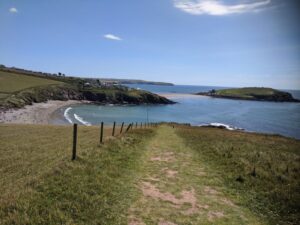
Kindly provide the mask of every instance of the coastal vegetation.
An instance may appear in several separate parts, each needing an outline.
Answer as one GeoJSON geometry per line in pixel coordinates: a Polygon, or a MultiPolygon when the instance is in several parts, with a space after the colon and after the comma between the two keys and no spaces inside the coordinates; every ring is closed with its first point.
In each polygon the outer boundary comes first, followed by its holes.
{"type": "Polygon", "coordinates": [[[10,125],[1,124],[0,129],[0,172],[0,224],[143,224],[172,224],[267,224],[297,224],[300,218],[299,211],[300,194],[299,189],[299,157],[300,141],[276,135],[257,134],[213,128],[192,127],[174,124],[145,129],[134,129],[128,133],[113,138],[107,136],[104,145],[99,145],[99,127],[78,127],[78,160],[70,161],[71,153],[72,131],[70,126],[10,125]]]}
{"type": "MultiPolygon", "coordinates": [[[[99,127],[78,127],[78,156],[76,161],[71,161],[71,155],[72,131],[71,127],[63,126],[29,125],[0,125],[0,169],[1,173],[0,180],[0,224],[44,224],[125,224],[126,218],[126,211],[135,195],[134,190],[134,179],[137,175],[136,171],[139,166],[139,159],[144,152],[142,148],[153,134],[151,130],[142,129],[116,139],[107,136],[105,142],[110,140],[109,144],[99,145],[99,127]]],[[[104,134],[111,134],[111,129],[105,129],[104,134]]]]}
{"type": "Polygon", "coordinates": [[[243,88],[238,88],[226,89],[214,90],[214,89],[208,92],[201,92],[196,94],[198,95],[202,95],[219,98],[239,99],[244,100],[270,101],[281,102],[300,102],[299,100],[293,98],[293,97],[290,93],[270,88],[260,87],[247,87],[243,88]]]}
{"type": "Polygon", "coordinates": [[[3,110],[11,108],[19,108],[37,102],[43,102],[49,100],[88,100],[96,103],[107,104],[107,103],[114,104],[169,104],[173,102],[163,97],[146,91],[138,90],[119,85],[102,83],[99,81],[92,83],[88,82],[88,78],[82,78],[68,77],[63,75],[57,76],[47,74],[35,73],[21,73],[19,70],[15,71],[7,70],[7,68],[0,68],[0,108],[3,110]]]}
{"type": "Polygon", "coordinates": [[[176,133],[185,140],[185,144],[198,154],[201,164],[205,164],[217,173],[219,177],[215,180],[228,194],[233,195],[240,199],[240,204],[246,206],[257,215],[266,219],[271,224],[297,224],[300,219],[299,209],[300,195],[299,189],[300,185],[300,166],[299,162],[300,158],[300,141],[276,135],[261,134],[236,131],[231,131],[215,128],[202,128],[181,126],[176,133]],[[221,176],[223,178],[218,180],[221,176]]]}

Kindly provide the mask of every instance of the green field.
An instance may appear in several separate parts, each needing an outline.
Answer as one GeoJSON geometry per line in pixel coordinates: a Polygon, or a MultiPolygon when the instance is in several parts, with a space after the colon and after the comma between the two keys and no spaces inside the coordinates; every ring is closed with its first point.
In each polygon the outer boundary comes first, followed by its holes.
{"type": "Polygon", "coordinates": [[[33,102],[41,102],[46,101],[49,97],[49,95],[54,96],[58,96],[57,98],[59,99],[59,94],[60,90],[66,88],[66,83],[56,80],[27,75],[8,72],[4,71],[0,71],[0,108],[20,108],[33,102]]]}
{"type": "Polygon", "coordinates": [[[57,81],[54,80],[41,78],[33,76],[29,76],[21,74],[12,73],[8,72],[0,71],[0,93],[11,93],[15,92],[34,87],[42,86],[53,85],[63,84],[63,82],[57,81]]]}
{"type": "Polygon", "coordinates": [[[300,218],[299,211],[299,158],[300,141],[279,136],[229,131],[211,128],[197,128],[185,126],[169,126],[165,125],[149,129],[135,129],[127,134],[115,138],[109,137],[111,130],[106,131],[107,137],[104,145],[99,145],[99,127],[79,127],[78,159],[72,162],[70,158],[71,154],[72,129],[66,126],[19,125],[0,125],[0,224],[169,224],[251,224],[298,224],[300,218]]]}

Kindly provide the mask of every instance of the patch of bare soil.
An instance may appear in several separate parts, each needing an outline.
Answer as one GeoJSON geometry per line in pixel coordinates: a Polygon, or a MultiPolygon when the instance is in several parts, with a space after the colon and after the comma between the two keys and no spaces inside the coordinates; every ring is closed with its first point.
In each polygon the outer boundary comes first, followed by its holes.
{"type": "Polygon", "coordinates": [[[159,156],[151,157],[151,159],[149,160],[153,161],[157,161],[166,162],[173,161],[175,159],[174,154],[173,152],[166,152],[164,153],[163,153],[159,156]]]}
{"type": "Polygon", "coordinates": [[[160,179],[153,177],[146,177],[148,178],[143,178],[143,180],[147,180],[157,182],[161,181],[160,180],[160,179]]]}
{"type": "Polygon", "coordinates": [[[221,202],[228,206],[235,207],[237,206],[230,200],[226,198],[223,198],[222,200],[221,198],[221,202]]]}
{"type": "Polygon", "coordinates": [[[178,172],[178,171],[167,169],[169,168],[164,168],[162,171],[165,173],[168,178],[175,178],[175,177],[178,172]]]}
{"type": "Polygon", "coordinates": [[[195,192],[193,188],[189,191],[184,191],[180,192],[181,198],[177,198],[172,194],[168,192],[163,193],[154,185],[148,182],[142,182],[142,186],[141,188],[144,196],[169,202],[173,204],[176,208],[179,208],[185,204],[188,204],[192,206],[187,210],[183,210],[182,213],[186,215],[188,215],[198,213],[200,209],[206,209],[209,207],[206,205],[200,205],[197,203],[197,199],[195,195],[195,192]]]}
{"type": "Polygon", "coordinates": [[[208,214],[208,220],[212,222],[213,221],[216,219],[224,217],[224,213],[223,212],[215,211],[209,211],[208,214]]]}
{"type": "Polygon", "coordinates": [[[205,176],[207,174],[205,172],[201,171],[200,171],[195,174],[198,176],[205,176]]]}
{"type": "Polygon", "coordinates": [[[130,219],[128,223],[128,225],[146,225],[142,220],[134,217],[130,219]]]}
{"type": "Polygon", "coordinates": [[[206,193],[211,195],[215,195],[219,194],[219,192],[212,188],[208,186],[205,186],[204,191],[206,193]]]}
{"type": "Polygon", "coordinates": [[[178,225],[174,223],[169,221],[163,221],[163,220],[159,222],[158,225],[178,225]]]}

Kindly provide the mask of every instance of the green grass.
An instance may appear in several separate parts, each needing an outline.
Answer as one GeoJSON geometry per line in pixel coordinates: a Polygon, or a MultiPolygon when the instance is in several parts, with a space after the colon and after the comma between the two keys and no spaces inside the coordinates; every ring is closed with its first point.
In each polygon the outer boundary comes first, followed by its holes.
{"type": "Polygon", "coordinates": [[[246,224],[265,224],[263,220],[250,211],[247,207],[239,205],[239,200],[226,193],[222,184],[222,178],[205,163],[198,154],[187,146],[184,140],[176,134],[176,130],[168,126],[162,126],[157,131],[155,136],[148,144],[146,153],[143,157],[140,179],[137,185],[140,189],[147,191],[147,187],[143,189],[143,183],[146,182],[152,186],[152,190],[146,195],[141,193],[139,199],[132,205],[130,209],[132,221],[139,222],[143,221],[146,224],[158,224],[163,221],[167,224],[169,223],[190,225],[195,224],[209,225],[210,224],[239,225],[246,224]],[[167,176],[167,171],[173,171],[175,176],[167,176]],[[184,197],[182,193],[188,193],[188,197],[184,197]],[[220,218],[213,216],[215,214],[219,214],[220,218]],[[209,193],[209,190],[214,193],[209,193]]]}
{"type": "MultiPolygon", "coordinates": [[[[24,182],[29,182],[32,178],[36,178],[45,173],[50,171],[61,162],[71,157],[72,127],[70,126],[20,125],[6,125],[2,124],[0,127],[0,135],[1,139],[0,146],[0,163],[1,167],[0,171],[5,171],[6,177],[1,180],[0,187],[0,191],[3,195],[7,191],[16,193],[24,188],[24,182]]],[[[78,130],[78,143],[79,155],[89,150],[92,146],[87,146],[92,143],[96,145],[99,138],[99,127],[90,127],[80,126],[78,130]]],[[[104,137],[109,137],[112,132],[112,127],[105,127],[104,132],[104,137]]],[[[116,127],[116,135],[118,132],[120,127],[116,127]]]]}
{"type": "Polygon", "coordinates": [[[299,211],[300,207],[300,142],[293,139],[277,136],[239,132],[233,132],[210,128],[197,128],[181,127],[177,132],[185,141],[186,145],[195,151],[206,165],[218,173],[218,177],[223,177],[223,184],[227,189],[227,193],[237,196],[243,205],[249,207],[253,212],[269,221],[270,224],[297,224],[300,219],[300,215],[299,211]]]}
{"type": "Polygon", "coordinates": [[[66,88],[66,83],[51,79],[41,78],[40,77],[27,75],[8,72],[0,71],[0,108],[20,108],[33,102],[40,102],[45,101],[51,96],[59,96],[60,89],[66,88]],[[52,92],[52,95],[48,94],[52,92]]]}
{"type": "Polygon", "coordinates": [[[0,71],[0,93],[11,93],[20,91],[26,89],[39,86],[42,86],[63,84],[63,82],[47,79],[31,76],[29,76],[21,74],[12,73],[8,72],[0,71]]]}
{"type": "Polygon", "coordinates": [[[145,144],[145,140],[152,135],[151,130],[137,130],[119,138],[108,141],[103,145],[98,146],[99,134],[99,127],[79,127],[78,159],[72,162],[70,158],[71,154],[71,128],[60,126],[0,125],[0,132],[1,140],[0,147],[1,170],[0,219],[0,224],[125,224],[127,216],[127,210],[132,200],[136,195],[132,181],[136,175],[135,171],[139,164],[139,159],[143,152],[142,148],[145,144]]]}
{"type": "Polygon", "coordinates": [[[71,162],[72,127],[67,126],[17,125],[0,125],[0,224],[126,224],[130,221],[141,221],[147,224],[157,224],[164,221],[181,224],[299,224],[299,157],[300,141],[279,136],[239,132],[208,128],[199,128],[183,126],[172,127],[164,125],[156,129],[139,129],[131,131],[125,135],[114,138],[110,137],[111,129],[105,130],[106,140],[104,145],[99,145],[99,127],[88,127],[80,126],[78,132],[78,160],[71,162]],[[154,194],[146,195],[143,191],[144,181],[155,187],[154,194]],[[173,178],[166,175],[167,170],[176,172],[173,178]],[[182,193],[190,193],[190,198],[184,200],[182,193]],[[193,201],[197,207],[192,210],[193,201]],[[170,156],[170,160],[164,160],[170,156]]]}
{"type": "Polygon", "coordinates": [[[269,88],[262,88],[251,87],[247,88],[242,88],[226,89],[218,90],[217,93],[221,94],[225,94],[234,95],[232,94],[239,95],[249,95],[255,93],[255,94],[266,95],[271,95],[275,93],[276,91],[275,89],[269,88]]]}
{"type": "Polygon", "coordinates": [[[282,94],[283,92],[270,88],[264,88],[252,87],[248,87],[246,88],[241,88],[225,89],[217,90],[216,93],[218,95],[226,96],[230,97],[237,97],[253,99],[259,96],[268,97],[282,94]]]}

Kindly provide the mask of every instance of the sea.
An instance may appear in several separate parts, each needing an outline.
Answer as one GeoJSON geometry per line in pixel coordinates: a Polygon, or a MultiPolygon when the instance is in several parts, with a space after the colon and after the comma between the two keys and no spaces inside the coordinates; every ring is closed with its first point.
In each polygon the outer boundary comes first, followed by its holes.
{"type": "MultiPolygon", "coordinates": [[[[246,131],[276,134],[300,139],[300,103],[284,103],[276,102],[254,101],[224,99],[193,95],[192,93],[202,92],[214,89],[221,89],[226,87],[179,85],[170,86],[152,85],[133,84],[128,86],[132,88],[140,89],[149,91],[166,96],[177,103],[170,105],[106,105],[80,104],[64,107],[57,110],[55,114],[61,116],[54,116],[51,123],[56,124],[66,124],[77,123],[88,126],[93,125],[97,125],[103,122],[108,125],[112,125],[114,121],[118,124],[124,123],[159,122],[169,122],[188,123],[194,126],[213,125],[222,125],[230,129],[242,129],[246,131]]],[[[294,98],[300,99],[300,90],[283,90],[290,92],[294,98]]]]}

